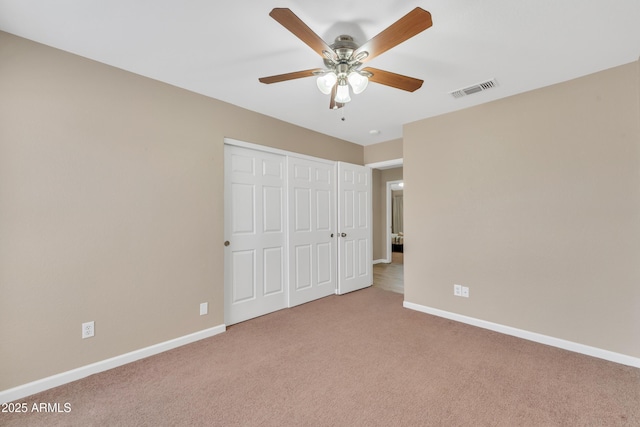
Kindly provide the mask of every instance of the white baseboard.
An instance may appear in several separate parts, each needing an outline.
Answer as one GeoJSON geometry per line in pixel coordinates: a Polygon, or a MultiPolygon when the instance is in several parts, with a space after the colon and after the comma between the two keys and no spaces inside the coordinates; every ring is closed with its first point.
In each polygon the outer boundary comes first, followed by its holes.
{"type": "Polygon", "coordinates": [[[82,378],[120,366],[154,355],[219,334],[226,331],[226,325],[222,324],[211,328],[130,352],[111,358],[38,380],[0,392],[0,403],[6,403],[32,395],[82,378]]]}
{"type": "Polygon", "coordinates": [[[640,358],[630,356],[586,345],[516,328],[486,321],[438,309],[409,302],[404,301],[402,305],[406,308],[433,315],[464,323],[505,334],[551,346],[571,351],[633,367],[640,368],[640,358]]]}
{"type": "Polygon", "coordinates": [[[382,263],[386,263],[390,262],[385,259],[379,259],[377,260],[373,260],[373,262],[371,263],[376,264],[382,263]]]}

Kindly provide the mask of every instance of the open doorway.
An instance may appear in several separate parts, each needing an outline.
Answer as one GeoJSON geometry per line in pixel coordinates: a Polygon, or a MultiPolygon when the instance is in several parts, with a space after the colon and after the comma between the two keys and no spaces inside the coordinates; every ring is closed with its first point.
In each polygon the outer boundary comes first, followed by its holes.
{"type": "Polygon", "coordinates": [[[396,180],[394,181],[387,181],[386,186],[386,204],[387,242],[387,254],[388,252],[387,263],[403,264],[404,245],[403,208],[403,192],[404,184],[402,180],[396,180]]]}
{"type": "Polygon", "coordinates": [[[373,237],[374,254],[373,277],[373,286],[400,293],[404,293],[404,239],[402,205],[403,197],[403,172],[402,163],[394,165],[387,165],[373,169],[373,226],[374,230],[373,237]]]}

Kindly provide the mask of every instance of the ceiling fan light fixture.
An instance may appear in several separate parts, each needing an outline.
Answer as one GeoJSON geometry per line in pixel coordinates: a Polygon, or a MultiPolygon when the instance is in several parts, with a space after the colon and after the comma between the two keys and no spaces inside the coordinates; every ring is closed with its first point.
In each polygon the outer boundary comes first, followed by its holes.
{"type": "Polygon", "coordinates": [[[333,44],[329,45],[288,8],[273,8],[269,15],[322,57],[326,69],[313,69],[259,78],[260,83],[271,84],[311,76],[317,77],[316,81],[319,91],[331,97],[329,108],[338,110],[351,100],[350,91],[359,94],[367,88],[369,80],[381,84],[413,93],[422,86],[422,80],[369,67],[359,70],[361,65],[405,41],[432,26],[431,13],[419,7],[415,8],[368,41],[361,45],[357,44],[352,36],[346,35],[337,36],[333,44]]]}
{"type": "Polygon", "coordinates": [[[366,76],[362,75],[356,71],[352,71],[348,77],[348,81],[351,86],[355,95],[363,92],[367,88],[369,80],[366,76]]]}
{"type": "Polygon", "coordinates": [[[349,92],[349,86],[348,86],[345,81],[344,84],[339,84],[337,90],[337,92],[335,98],[335,102],[344,104],[350,102],[351,100],[349,92]]]}
{"type": "Polygon", "coordinates": [[[326,95],[330,94],[333,88],[337,81],[337,75],[333,72],[328,72],[318,78],[316,82],[319,90],[326,95]]]}

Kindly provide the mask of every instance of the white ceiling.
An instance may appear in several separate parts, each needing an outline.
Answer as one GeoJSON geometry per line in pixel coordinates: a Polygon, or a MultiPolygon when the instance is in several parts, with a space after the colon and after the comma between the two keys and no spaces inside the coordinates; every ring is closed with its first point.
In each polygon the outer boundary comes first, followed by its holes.
{"type": "Polygon", "coordinates": [[[403,124],[560,82],[637,60],[640,54],[640,0],[442,0],[438,1],[382,0],[264,1],[162,0],[0,0],[0,29],[48,45],[221,100],[329,135],[365,145],[401,138],[403,124]],[[431,11],[434,26],[371,61],[365,65],[425,80],[422,89],[411,93],[372,83],[364,93],[354,96],[343,112],[329,110],[329,97],[318,92],[313,77],[268,85],[257,82],[260,77],[324,66],[322,59],[311,49],[268,15],[273,7],[288,7],[330,45],[339,34],[351,34],[361,45],[417,6],[431,11]],[[449,92],[492,78],[498,80],[497,88],[455,100],[449,92]]]}

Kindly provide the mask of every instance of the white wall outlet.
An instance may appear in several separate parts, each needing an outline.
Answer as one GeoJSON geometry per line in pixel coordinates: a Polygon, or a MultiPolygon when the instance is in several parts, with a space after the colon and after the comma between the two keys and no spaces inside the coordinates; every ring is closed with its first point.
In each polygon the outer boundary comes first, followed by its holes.
{"type": "Polygon", "coordinates": [[[457,284],[454,284],[454,296],[462,296],[462,286],[457,284]]]}
{"type": "Polygon", "coordinates": [[[94,321],[92,321],[88,322],[82,323],[82,339],[84,339],[89,338],[94,336],[94,332],[95,326],[94,321]]]}
{"type": "Polygon", "coordinates": [[[469,288],[464,286],[463,285],[461,296],[464,297],[468,298],[469,296],[469,288]]]}
{"type": "Polygon", "coordinates": [[[200,315],[204,315],[208,314],[208,303],[206,302],[200,304],[200,315]]]}

